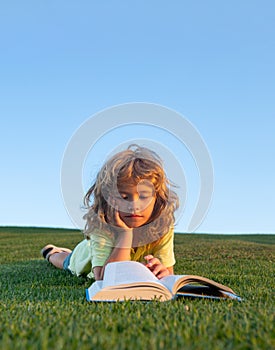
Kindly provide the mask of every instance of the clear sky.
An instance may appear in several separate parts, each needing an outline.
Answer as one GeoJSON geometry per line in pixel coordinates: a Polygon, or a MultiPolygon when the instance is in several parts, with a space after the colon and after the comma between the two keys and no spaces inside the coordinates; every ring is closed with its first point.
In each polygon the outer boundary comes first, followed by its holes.
{"type": "MultiPolygon", "coordinates": [[[[53,227],[74,227],[63,203],[60,185],[60,169],[65,148],[74,133],[90,116],[112,106],[132,102],[146,102],[165,106],[180,113],[194,125],[207,145],[212,160],[215,178],[213,197],[208,213],[197,232],[230,233],[275,233],[275,34],[275,3],[271,0],[246,0],[225,2],[216,0],[134,1],[10,0],[0,4],[0,30],[1,44],[0,67],[0,146],[1,153],[0,212],[0,225],[48,226],[53,227]]],[[[84,185],[89,183],[89,174],[96,172],[107,152],[130,138],[145,138],[160,141],[165,138],[140,127],[133,127],[110,132],[89,154],[84,173],[84,185]]],[[[177,231],[184,231],[194,203],[196,169],[188,156],[179,154],[179,148],[172,139],[168,149],[183,159],[190,201],[177,224],[177,231]]]]}

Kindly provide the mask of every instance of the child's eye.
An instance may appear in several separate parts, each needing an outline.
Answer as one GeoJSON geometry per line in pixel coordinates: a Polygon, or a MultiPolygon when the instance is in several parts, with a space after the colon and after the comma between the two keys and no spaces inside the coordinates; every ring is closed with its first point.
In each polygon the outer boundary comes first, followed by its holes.
{"type": "Polygon", "coordinates": [[[124,196],[123,195],[115,197],[115,200],[119,202],[122,200],[128,199],[127,198],[127,196],[124,196]]]}

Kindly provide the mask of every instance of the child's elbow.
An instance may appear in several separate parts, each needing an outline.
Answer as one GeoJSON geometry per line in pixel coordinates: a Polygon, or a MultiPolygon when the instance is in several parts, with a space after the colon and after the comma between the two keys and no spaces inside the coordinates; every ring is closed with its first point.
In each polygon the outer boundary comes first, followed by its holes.
{"type": "Polygon", "coordinates": [[[104,272],[104,268],[99,266],[97,266],[93,268],[94,278],[96,280],[102,280],[103,278],[104,272]]]}

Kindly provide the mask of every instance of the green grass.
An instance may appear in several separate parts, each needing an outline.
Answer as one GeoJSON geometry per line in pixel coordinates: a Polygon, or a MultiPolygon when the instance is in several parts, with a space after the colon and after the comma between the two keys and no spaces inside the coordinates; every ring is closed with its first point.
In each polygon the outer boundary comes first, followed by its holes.
{"type": "Polygon", "coordinates": [[[0,349],[110,349],[114,350],[133,349],[196,349],[275,349],[274,312],[274,286],[275,235],[176,235],[175,246],[177,261],[175,272],[181,274],[199,274],[216,280],[231,287],[244,298],[244,302],[226,301],[192,300],[184,299],[161,303],[157,302],[144,303],[138,302],[112,303],[88,303],[85,299],[85,289],[92,283],[84,278],[78,278],[52,267],[40,257],[40,250],[47,242],[72,248],[82,237],[81,232],[74,230],[36,228],[4,227],[0,229],[0,274],[1,278],[0,301],[0,349]]]}

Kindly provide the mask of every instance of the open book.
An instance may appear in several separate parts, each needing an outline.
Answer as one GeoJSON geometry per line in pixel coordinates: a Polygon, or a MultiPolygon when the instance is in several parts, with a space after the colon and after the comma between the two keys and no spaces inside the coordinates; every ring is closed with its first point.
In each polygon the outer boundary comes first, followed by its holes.
{"type": "Polygon", "coordinates": [[[165,301],[180,297],[223,299],[227,298],[232,299],[241,300],[232,289],[207,278],[193,275],[170,275],[159,279],[145,266],[139,262],[127,261],[115,262],[107,264],[105,269],[104,280],[96,281],[86,290],[86,297],[88,301],[104,301],[108,302],[130,300],[154,300],[165,301]]]}

